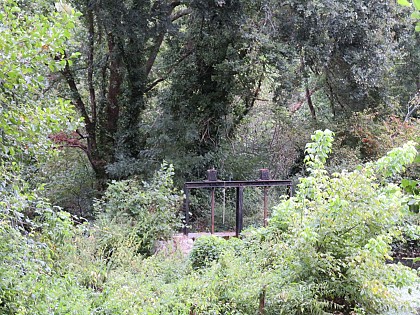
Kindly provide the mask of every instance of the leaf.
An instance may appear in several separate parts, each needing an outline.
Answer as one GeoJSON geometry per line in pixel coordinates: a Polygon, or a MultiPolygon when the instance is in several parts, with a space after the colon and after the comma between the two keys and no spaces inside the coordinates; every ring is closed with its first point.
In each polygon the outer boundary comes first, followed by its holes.
{"type": "Polygon", "coordinates": [[[416,10],[420,10],[420,0],[413,0],[413,3],[416,9],[416,10]]]}
{"type": "Polygon", "coordinates": [[[419,21],[416,25],[415,30],[416,32],[420,32],[420,23],[419,21]]]}
{"type": "Polygon", "coordinates": [[[407,1],[409,0],[397,0],[398,4],[402,5],[403,6],[410,7],[411,5],[412,4],[407,1]]]}
{"type": "Polygon", "coordinates": [[[420,13],[419,11],[415,11],[409,16],[413,19],[420,19],[420,13]]]}

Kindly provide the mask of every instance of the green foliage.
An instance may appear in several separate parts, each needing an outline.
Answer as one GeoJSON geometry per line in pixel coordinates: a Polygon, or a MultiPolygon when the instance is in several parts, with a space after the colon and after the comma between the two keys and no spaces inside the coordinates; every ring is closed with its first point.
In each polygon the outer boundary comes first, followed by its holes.
{"type": "MultiPolygon", "coordinates": [[[[414,6],[414,10],[411,15],[411,18],[418,21],[419,19],[420,21],[420,1],[418,0],[412,0],[411,2],[407,0],[398,0],[397,3],[403,6],[408,7],[414,6]]],[[[415,28],[416,32],[420,32],[420,22],[417,22],[415,28]]]]}
{"type": "Polygon", "coordinates": [[[194,242],[194,246],[190,254],[190,258],[192,266],[195,269],[203,268],[211,264],[212,262],[217,261],[223,252],[227,247],[227,241],[221,237],[213,236],[204,236],[199,238],[194,242]]]}
{"type": "MultiPolygon", "coordinates": [[[[173,187],[173,178],[174,173],[173,166],[163,162],[160,170],[157,171],[150,183],[144,182],[134,179],[119,181],[113,181],[108,187],[102,199],[97,201],[94,206],[105,226],[112,222],[119,224],[122,228],[123,235],[135,235],[135,242],[138,251],[144,254],[152,254],[156,241],[170,238],[175,230],[180,229],[180,222],[179,213],[182,197],[176,188],[173,187]]],[[[113,246],[110,240],[106,246],[113,246]]],[[[112,240],[113,231],[110,231],[112,240]]]]}
{"type": "MultiPolygon", "coordinates": [[[[75,59],[77,54],[65,54],[78,16],[67,4],[57,3],[55,14],[50,3],[6,0],[0,2],[0,67],[0,305],[1,315],[34,314],[256,314],[264,301],[266,314],[331,314],[335,313],[376,314],[399,305],[390,288],[411,284],[416,274],[400,265],[389,264],[391,243],[403,234],[418,238],[418,224],[406,225],[408,206],[418,205],[418,177],[401,177],[417,153],[412,142],[352,171],[344,170],[331,174],[327,159],[332,149],[333,133],[317,131],[306,148],[308,176],[301,179],[296,196],[278,204],[268,228],[250,230],[243,240],[225,240],[212,237],[198,239],[189,259],[176,252],[151,255],[157,241],[168,239],[179,226],[180,192],[173,187],[174,167],[165,163],[149,182],[135,179],[113,181],[95,206],[99,218],[95,223],[76,226],[81,221],[39,196],[50,195],[58,204],[70,193],[83,199],[92,178],[77,161],[73,170],[52,170],[63,165],[71,168],[76,158],[68,156],[71,161],[50,158],[57,133],[75,130],[80,125],[69,102],[57,97],[58,71],[63,75],[87,128],[78,130],[76,137],[55,145],[71,144],[84,150],[100,178],[106,172],[120,178],[136,173],[150,174],[157,157],[170,157],[189,178],[200,177],[204,169],[217,161],[226,177],[247,177],[266,163],[286,165],[279,174],[288,175],[292,159],[298,159],[297,143],[302,143],[313,126],[301,128],[293,119],[294,129],[278,124],[279,115],[285,122],[285,111],[273,115],[271,104],[251,122],[261,128],[246,129],[245,119],[254,109],[265,76],[270,77],[278,102],[285,103],[305,89],[314,90],[314,101],[319,101],[319,111],[330,105],[332,113],[377,106],[381,101],[393,106],[413,94],[418,74],[416,37],[406,35],[407,16],[396,6],[382,2],[372,7],[368,1],[337,2],[326,0],[308,2],[293,0],[279,4],[274,1],[170,1],[106,1],[99,4],[73,1],[83,11],[86,45],[81,45],[87,58],[75,59]],[[287,151],[284,162],[270,151],[287,151]],[[88,69],[86,77],[79,72],[88,69]],[[164,80],[163,89],[156,88],[164,80]]],[[[357,144],[351,165],[362,160],[372,160],[396,144],[418,137],[415,125],[397,123],[379,128],[375,118],[362,112],[363,124],[353,131],[357,144]],[[357,154],[362,147],[366,154],[357,154]]],[[[418,20],[419,1],[415,0],[413,18],[418,20]]],[[[413,102],[406,117],[415,117],[413,102]]]]}
{"type": "Polygon", "coordinates": [[[72,238],[74,234],[73,224],[68,213],[62,212],[37,196],[37,192],[27,190],[22,183],[15,179],[15,185],[9,190],[1,190],[0,221],[0,285],[0,313],[5,315],[26,314],[33,314],[42,315],[50,313],[61,314],[88,314],[91,310],[91,291],[79,286],[74,275],[68,270],[68,266],[61,263],[63,258],[75,249],[72,244],[72,238]],[[36,220],[31,220],[24,213],[36,212],[36,220]]]}
{"type": "Polygon", "coordinates": [[[325,165],[333,141],[332,131],[316,132],[312,143],[307,146],[307,164],[311,169],[309,176],[301,179],[295,197],[280,201],[267,228],[248,230],[242,239],[222,239],[213,236],[198,238],[188,259],[179,252],[169,253],[163,251],[147,258],[142,253],[150,253],[151,241],[170,236],[166,233],[176,220],[173,215],[180,198],[172,183],[173,168],[165,163],[151,182],[140,184],[138,180],[128,180],[112,183],[95,208],[103,213],[96,224],[74,226],[70,215],[50,205],[16,177],[1,175],[5,179],[13,180],[15,185],[1,190],[0,245],[0,312],[7,315],[22,314],[173,314],[222,315],[257,314],[263,306],[266,315],[333,314],[338,311],[347,314],[380,314],[389,309],[401,309],[397,296],[390,290],[394,287],[404,287],[416,280],[415,273],[400,265],[386,263],[390,258],[390,242],[400,236],[400,225],[408,212],[403,191],[389,180],[414,159],[415,151],[412,143],[391,151],[387,157],[360,167],[353,172],[345,171],[329,175],[325,165]],[[22,213],[33,213],[34,221],[22,213]],[[152,234],[145,236],[146,227],[152,234]]]}
{"type": "Polygon", "coordinates": [[[27,161],[33,159],[47,159],[52,150],[48,136],[59,131],[76,129],[77,124],[72,106],[68,102],[58,98],[52,99],[49,94],[42,92],[49,90],[49,74],[64,67],[66,61],[71,62],[74,56],[64,57],[64,48],[71,35],[71,30],[74,26],[75,14],[52,13],[48,15],[27,12],[16,2],[12,0],[5,0],[0,5],[0,14],[2,34],[0,41],[0,63],[2,70],[0,77],[0,128],[1,132],[0,153],[4,161],[27,161]]]}
{"type": "Polygon", "coordinates": [[[408,200],[408,204],[409,206],[411,211],[418,213],[419,213],[420,201],[420,185],[419,180],[415,180],[407,179],[406,178],[401,180],[401,186],[405,192],[406,192],[412,197],[408,200]]]}
{"type": "Polygon", "coordinates": [[[168,77],[168,85],[163,88],[157,96],[161,114],[155,118],[152,127],[144,127],[151,136],[148,142],[149,152],[156,154],[160,158],[168,159],[175,164],[177,170],[190,178],[201,177],[207,168],[214,166],[215,154],[225,138],[232,136],[242,120],[254,105],[255,101],[254,94],[262,77],[263,68],[256,56],[257,45],[255,41],[249,41],[247,31],[250,17],[246,11],[247,1],[222,1],[195,0],[189,2],[188,7],[191,12],[187,18],[176,23],[175,30],[168,41],[168,46],[161,56],[163,69],[171,68],[179,62],[179,55],[185,56],[180,67],[175,67],[168,77]]]}
{"type": "Polygon", "coordinates": [[[78,216],[86,218],[93,218],[93,200],[97,193],[95,189],[95,175],[87,158],[83,152],[77,151],[71,148],[61,149],[58,155],[50,157],[48,161],[39,165],[35,173],[30,176],[29,180],[34,186],[38,183],[43,183],[43,194],[52,204],[57,205],[69,212],[78,216]]]}
{"type": "Polygon", "coordinates": [[[309,287],[315,285],[318,291],[318,295],[311,297],[325,304],[323,309],[327,310],[334,306],[340,309],[353,309],[370,314],[382,311],[395,304],[395,298],[389,290],[389,286],[401,286],[414,279],[414,275],[400,265],[385,265],[386,260],[390,258],[390,242],[400,235],[398,226],[406,214],[407,208],[401,201],[404,197],[399,187],[383,180],[402,171],[415,158],[416,152],[413,142],[392,151],[388,155],[374,163],[370,163],[352,172],[344,171],[330,175],[323,169],[325,158],[330,146],[323,144],[325,137],[329,136],[330,132],[318,132],[317,143],[308,146],[314,148],[313,156],[306,156],[310,166],[314,161],[318,161],[316,171],[312,171],[310,176],[301,179],[296,196],[283,202],[277,207],[269,226],[279,233],[279,237],[284,243],[287,250],[283,257],[291,255],[296,262],[293,275],[294,282],[304,281],[309,287]]]}
{"type": "Polygon", "coordinates": [[[323,132],[319,130],[315,131],[314,135],[311,136],[311,139],[315,142],[308,143],[306,146],[306,152],[307,154],[304,161],[310,170],[315,170],[323,168],[326,162],[327,158],[331,152],[332,145],[334,133],[327,129],[323,132]]]}
{"type": "MultiPolygon", "coordinates": [[[[391,107],[390,97],[394,71],[398,69],[399,61],[409,51],[403,43],[413,43],[417,40],[413,36],[408,41],[406,27],[409,23],[407,14],[402,14],[400,8],[391,1],[379,2],[373,7],[369,1],[356,0],[341,2],[327,0],[302,2],[298,0],[279,5],[276,1],[267,1],[266,10],[271,27],[266,31],[276,44],[267,55],[271,65],[277,69],[273,85],[276,89],[276,99],[279,104],[291,106],[290,101],[308,92],[314,93],[312,99],[314,108],[313,119],[317,115],[329,117],[369,108],[375,108],[384,103],[391,107]]],[[[416,76],[405,76],[414,84],[416,76]]],[[[416,89],[413,85],[409,94],[415,93],[416,89]]],[[[415,58],[415,51],[408,59],[415,58]]],[[[399,91],[391,95],[398,97],[399,91]]],[[[311,97],[303,96],[303,100],[311,97]]]]}
{"type": "MultiPolygon", "coordinates": [[[[401,173],[405,171],[407,165],[413,162],[417,155],[416,142],[411,141],[401,146],[403,147],[396,148],[388,152],[387,155],[381,158],[376,162],[374,166],[378,175],[387,178],[401,173]]],[[[373,164],[368,164],[369,166],[373,164]]]]}

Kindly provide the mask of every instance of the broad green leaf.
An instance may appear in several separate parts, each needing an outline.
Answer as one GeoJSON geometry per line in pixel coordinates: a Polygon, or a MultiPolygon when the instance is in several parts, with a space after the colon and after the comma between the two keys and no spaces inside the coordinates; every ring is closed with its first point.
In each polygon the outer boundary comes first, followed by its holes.
{"type": "Polygon", "coordinates": [[[420,10],[420,0],[413,0],[413,3],[416,9],[419,10],[420,10]]]}
{"type": "Polygon", "coordinates": [[[402,5],[403,6],[410,7],[411,5],[408,0],[397,0],[398,4],[402,5]]]}
{"type": "Polygon", "coordinates": [[[411,18],[416,19],[420,19],[420,12],[418,11],[413,12],[410,16],[411,18]]]}

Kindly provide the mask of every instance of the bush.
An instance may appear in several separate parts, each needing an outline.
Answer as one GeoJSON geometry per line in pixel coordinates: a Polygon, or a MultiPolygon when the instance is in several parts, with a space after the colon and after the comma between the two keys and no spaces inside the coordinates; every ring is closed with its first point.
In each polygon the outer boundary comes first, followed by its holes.
{"type": "Polygon", "coordinates": [[[24,189],[24,183],[15,178],[14,185],[0,191],[1,200],[0,207],[0,313],[6,315],[17,314],[21,315],[68,314],[89,314],[92,310],[91,291],[78,285],[75,276],[63,262],[66,256],[76,250],[72,242],[75,229],[68,213],[62,212],[37,196],[36,191],[29,192],[24,189]],[[36,215],[35,219],[28,218],[24,213],[32,213],[36,215]]]}
{"type": "MultiPolygon", "coordinates": [[[[405,170],[405,166],[414,160],[416,153],[414,143],[409,143],[400,148],[392,150],[384,157],[373,163],[368,163],[352,172],[344,170],[340,173],[328,174],[324,167],[333,140],[331,131],[317,132],[313,137],[314,143],[308,144],[306,161],[310,176],[301,179],[296,196],[281,203],[276,209],[269,227],[277,237],[284,250],[280,256],[275,258],[276,264],[283,264],[288,270],[290,283],[300,283],[308,292],[306,304],[296,305],[293,314],[300,314],[298,308],[304,309],[303,314],[315,314],[314,310],[331,312],[335,309],[348,313],[353,310],[357,314],[375,314],[396,306],[396,296],[388,289],[393,286],[400,287],[408,284],[416,278],[413,272],[401,265],[385,264],[390,259],[391,241],[401,235],[399,227],[408,211],[404,194],[398,186],[390,182],[390,178],[405,170]]],[[[277,306],[282,309],[282,302],[277,306]]]]}
{"type": "Polygon", "coordinates": [[[228,247],[228,242],[223,238],[211,235],[212,236],[204,236],[197,239],[194,243],[194,245],[190,254],[190,260],[193,268],[196,269],[202,268],[210,265],[213,261],[217,261],[221,255],[228,247]]]}
{"type": "Polygon", "coordinates": [[[119,246],[115,242],[116,237],[120,236],[127,239],[132,238],[134,234],[136,239],[133,239],[133,245],[139,253],[149,255],[153,253],[156,240],[164,240],[168,239],[172,236],[173,232],[181,227],[181,221],[179,217],[179,211],[181,207],[182,195],[173,186],[173,166],[164,162],[160,170],[156,172],[151,182],[141,182],[135,179],[119,181],[114,181],[110,184],[105,193],[103,198],[95,203],[95,209],[99,214],[99,221],[106,231],[103,240],[108,252],[112,251],[119,246]],[[115,233],[106,226],[116,224],[119,228],[115,226],[120,233],[115,233]]]}

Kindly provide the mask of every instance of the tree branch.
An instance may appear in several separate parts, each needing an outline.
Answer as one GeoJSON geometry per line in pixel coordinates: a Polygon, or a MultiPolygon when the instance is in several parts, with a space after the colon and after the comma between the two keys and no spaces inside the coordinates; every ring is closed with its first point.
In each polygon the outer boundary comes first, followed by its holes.
{"type": "MultiPolygon", "coordinates": [[[[155,40],[155,44],[152,49],[149,57],[146,63],[146,77],[149,75],[154,64],[159,51],[165,37],[167,28],[165,27],[164,27],[161,33],[157,36],[155,40]]],[[[178,19],[182,17],[191,13],[192,11],[188,9],[181,10],[173,15],[172,14],[173,10],[178,6],[181,5],[181,1],[173,1],[169,6],[169,11],[168,9],[167,17],[170,22],[173,22],[178,19]]]]}
{"type": "Polygon", "coordinates": [[[228,136],[230,139],[233,135],[237,127],[253,108],[260,92],[263,79],[264,79],[265,67],[264,67],[262,72],[257,82],[257,86],[256,87],[252,94],[251,99],[250,101],[246,100],[245,103],[245,109],[239,114],[237,118],[233,120],[233,123],[231,127],[228,132],[228,136]]]}
{"type": "Polygon", "coordinates": [[[308,86],[306,86],[306,98],[311,114],[313,119],[316,120],[316,114],[315,109],[313,105],[311,95],[312,95],[310,91],[308,86]]]}
{"type": "Polygon", "coordinates": [[[404,119],[404,122],[408,122],[410,118],[414,113],[414,112],[420,108],[420,90],[419,90],[410,101],[409,104],[407,113],[404,119]],[[413,105],[410,105],[410,103],[413,103],[413,105]]]}
{"type": "Polygon", "coordinates": [[[152,90],[155,86],[161,82],[166,80],[169,76],[181,62],[183,62],[187,57],[191,55],[194,50],[195,49],[191,49],[184,54],[170,69],[163,77],[159,78],[154,81],[148,86],[146,87],[145,92],[146,93],[152,90]]]}
{"type": "Polygon", "coordinates": [[[88,52],[88,86],[90,98],[90,105],[91,109],[92,121],[95,124],[97,118],[97,114],[96,110],[97,108],[96,103],[96,99],[93,81],[93,77],[94,67],[93,65],[94,61],[94,37],[95,33],[93,12],[90,8],[87,13],[88,29],[88,39],[89,43],[88,52]]]}
{"type": "MultiPolygon", "coordinates": [[[[85,124],[91,124],[91,120],[87,112],[86,107],[79,92],[73,75],[71,71],[70,72],[70,67],[68,62],[66,59],[66,64],[64,68],[61,72],[65,79],[71,91],[74,104],[78,110],[84,120],[85,124]]],[[[68,58],[67,57],[65,52],[64,58],[68,58]]]]}
{"type": "Polygon", "coordinates": [[[166,32],[163,32],[157,37],[156,42],[152,49],[151,53],[147,61],[146,66],[146,77],[149,75],[154,64],[159,51],[164,39],[165,35],[166,32]]]}
{"type": "Polygon", "coordinates": [[[192,11],[191,9],[187,8],[188,9],[181,10],[177,12],[173,15],[170,16],[170,20],[173,22],[184,16],[188,15],[193,12],[192,11]]]}
{"type": "MultiPolygon", "coordinates": [[[[307,95],[306,93],[304,98],[301,98],[296,102],[289,106],[289,109],[291,113],[294,113],[300,109],[307,99],[307,95]]],[[[312,96],[318,89],[319,88],[312,89],[314,90],[309,91],[309,95],[312,96]]]]}

